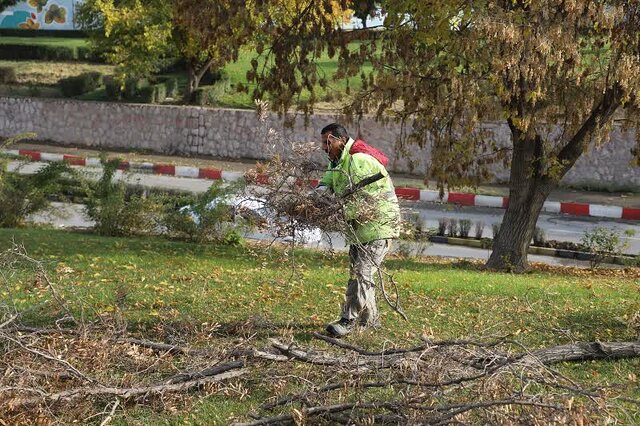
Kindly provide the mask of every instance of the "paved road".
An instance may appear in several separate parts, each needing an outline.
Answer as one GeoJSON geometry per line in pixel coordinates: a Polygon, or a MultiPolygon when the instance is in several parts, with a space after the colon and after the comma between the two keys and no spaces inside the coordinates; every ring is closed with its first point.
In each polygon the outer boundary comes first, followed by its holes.
{"type": "MultiPolygon", "coordinates": [[[[72,227],[77,228],[90,227],[94,224],[84,216],[84,206],[80,204],[53,203],[50,212],[39,213],[31,216],[29,220],[35,223],[43,223],[52,224],[60,228],[72,227]]],[[[413,244],[409,246],[403,246],[402,250],[409,250],[414,254],[418,253],[427,256],[437,256],[459,258],[478,259],[487,260],[490,254],[489,250],[442,244],[413,244]]],[[[529,262],[540,262],[553,265],[588,267],[588,262],[545,256],[529,255],[529,262]]],[[[324,249],[345,250],[346,246],[343,239],[337,235],[331,235],[331,241],[324,237],[320,243],[310,244],[307,247],[324,249]]],[[[274,236],[264,233],[251,233],[244,236],[250,238],[271,240],[274,236]]],[[[394,248],[398,250],[397,242],[394,248]]]]}
{"type": "MultiPolygon", "coordinates": [[[[630,254],[640,254],[640,226],[632,221],[555,214],[541,213],[538,219],[537,226],[543,229],[548,240],[579,242],[586,232],[598,227],[617,230],[628,244],[625,253],[630,254]],[[627,230],[635,231],[635,236],[627,236],[623,233],[627,230]]],[[[437,228],[439,218],[469,219],[475,222],[481,221],[485,223],[483,237],[492,237],[492,224],[500,224],[505,210],[493,208],[471,207],[421,203],[413,208],[410,203],[403,203],[405,207],[410,208],[419,214],[421,222],[428,228],[437,228]]]]}
{"type": "MultiPolygon", "coordinates": [[[[538,221],[538,226],[544,230],[548,240],[553,240],[579,242],[586,231],[591,230],[598,226],[618,230],[623,238],[629,244],[624,253],[631,254],[640,254],[640,225],[631,221],[616,219],[609,219],[542,213],[538,221]],[[636,231],[634,236],[624,236],[624,230],[636,231]]],[[[419,202],[403,202],[403,207],[408,210],[414,210],[419,216],[422,223],[428,228],[437,228],[439,218],[469,219],[475,222],[481,221],[486,224],[483,236],[492,237],[492,224],[501,222],[504,210],[495,208],[469,207],[419,202]]],[[[139,184],[145,187],[154,187],[195,192],[203,192],[211,185],[213,181],[147,174],[131,173],[123,173],[117,170],[116,179],[125,180],[130,183],[139,184]]],[[[34,163],[25,164],[20,172],[27,173],[32,173],[45,163],[34,163]]],[[[100,171],[96,169],[77,167],[90,177],[96,178],[100,175],[100,171]]],[[[15,170],[19,163],[13,161],[9,166],[9,170],[15,170]]]]}

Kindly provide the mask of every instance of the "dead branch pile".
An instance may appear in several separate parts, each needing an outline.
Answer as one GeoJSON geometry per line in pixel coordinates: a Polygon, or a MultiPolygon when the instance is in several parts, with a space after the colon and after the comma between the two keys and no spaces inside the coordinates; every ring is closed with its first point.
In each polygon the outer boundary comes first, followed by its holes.
{"type": "Polygon", "coordinates": [[[285,424],[545,424],[589,424],[632,423],[640,411],[640,401],[623,397],[633,382],[594,388],[570,379],[551,367],[557,362],[640,357],[640,342],[584,342],[533,350],[506,339],[475,339],[451,341],[422,341],[416,347],[404,348],[390,344],[380,349],[368,349],[315,333],[304,333],[304,328],[255,319],[229,324],[174,324],[161,319],[150,328],[130,330],[121,312],[95,313],[96,320],[90,322],[57,291],[43,264],[27,255],[23,247],[17,246],[0,255],[0,286],[7,297],[0,300],[0,424],[65,424],[73,422],[107,424],[116,417],[125,421],[134,407],[165,414],[187,413],[199,399],[214,395],[229,401],[246,400],[246,413],[237,413],[227,421],[252,425],[285,424]],[[10,285],[17,275],[50,295],[47,306],[32,306],[54,316],[41,319],[48,327],[25,326],[24,318],[39,318],[31,311],[18,309],[10,285]],[[308,341],[302,344],[292,336],[295,331],[308,341]]]}
{"type": "Polygon", "coordinates": [[[182,346],[130,337],[119,337],[103,333],[99,327],[63,329],[35,329],[14,324],[0,330],[2,349],[0,389],[0,419],[8,424],[47,423],[61,418],[104,419],[126,414],[127,407],[143,405],[160,412],[187,410],[199,397],[214,394],[243,399],[254,391],[271,396],[234,421],[243,425],[340,423],[345,424],[585,424],[612,421],[620,415],[613,407],[614,402],[625,401],[629,410],[640,409],[640,401],[619,397],[620,388],[592,389],[567,378],[549,366],[579,352],[581,359],[628,357],[640,355],[640,343],[571,345],[528,352],[515,342],[499,339],[492,342],[469,340],[432,342],[426,340],[416,347],[369,350],[316,333],[310,334],[316,341],[304,346],[282,336],[277,329],[266,330],[273,335],[261,348],[247,340],[229,339],[220,335],[209,338],[206,346],[182,346]]]}

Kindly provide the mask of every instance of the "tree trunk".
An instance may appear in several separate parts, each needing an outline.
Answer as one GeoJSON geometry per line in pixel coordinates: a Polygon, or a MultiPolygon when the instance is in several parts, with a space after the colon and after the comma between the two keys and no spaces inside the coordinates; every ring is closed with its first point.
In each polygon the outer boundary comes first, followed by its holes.
{"type": "Polygon", "coordinates": [[[540,212],[547,197],[557,184],[543,175],[544,152],[542,139],[538,135],[528,136],[522,133],[509,122],[513,135],[514,147],[510,175],[509,203],[504,215],[498,234],[494,236],[492,252],[486,266],[493,269],[506,270],[517,272],[525,271],[528,267],[527,252],[540,212]]]}
{"type": "Polygon", "coordinates": [[[192,63],[188,62],[187,65],[188,79],[188,83],[185,89],[185,97],[184,99],[185,103],[191,103],[193,100],[194,94],[199,85],[201,77],[197,71],[196,67],[192,63]]]}
{"type": "Polygon", "coordinates": [[[210,69],[214,62],[215,58],[210,56],[204,63],[200,63],[189,61],[187,61],[188,80],[188,84],[185,91],[185,102],[192,102],[195,92],[198,88],[201,80],[206,72],[210,69]]]}
{"type": "MultiPolygon", "coordinates": [[[[575,134],[556,155],[545,151],[542,139],[538,134],[523,133],[509,118],[508,123],[512,134],[513,146],[513,155],[510,174],[509,204],[506,210],[497,236],[494,236],[493,250],[486,266],[490,268],[518,272],[528,269],[527,252],[540,211],[547,197],[558,185],[563,176],[568,172],[585,150],[594,131],[609,123],[620,103],[624,92],[618,82],[604,91],[602,98],[596,105],[589,116],[575,134]],[[547,174],[545,165],[550,159],[546,157],[553,157],[560,168],[551,175],[547,174]]],[[[514,101],[519,116],[525,116],[525,109],[522,104],[514,101]]]]}

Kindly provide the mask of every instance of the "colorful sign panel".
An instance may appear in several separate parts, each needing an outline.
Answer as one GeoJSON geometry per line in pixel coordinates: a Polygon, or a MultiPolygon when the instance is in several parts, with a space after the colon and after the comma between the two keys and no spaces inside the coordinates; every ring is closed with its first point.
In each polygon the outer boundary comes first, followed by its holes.
{"type": "Polygon", "coordinates": [[[27,0],[21,2],[14,6],[8,8],[0,13],[0,28],[22,29],[39,30],[37,29],[56,30],[72,30],[77,29],[73,17],[75,7],[84,0],[27,0]]]}

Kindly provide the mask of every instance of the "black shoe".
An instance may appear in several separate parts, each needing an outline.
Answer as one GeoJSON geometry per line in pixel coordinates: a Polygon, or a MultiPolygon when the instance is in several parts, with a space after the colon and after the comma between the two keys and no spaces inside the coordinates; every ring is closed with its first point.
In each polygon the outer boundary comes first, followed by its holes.
{"type": "Polygon", "coordinates": [[[326,327],[326,331],[331,335],[335,337],[341,337],[345,336],[350,333],[356,325],[356,319],[350,320],[342,318],[335,322],[331,323],[326,327]]]}

